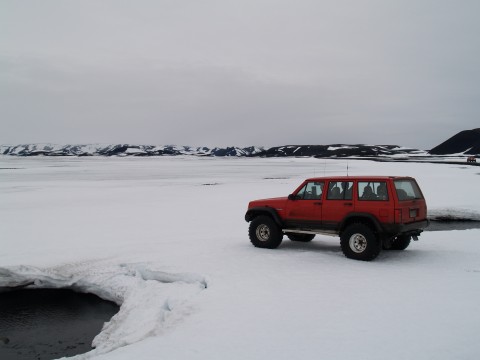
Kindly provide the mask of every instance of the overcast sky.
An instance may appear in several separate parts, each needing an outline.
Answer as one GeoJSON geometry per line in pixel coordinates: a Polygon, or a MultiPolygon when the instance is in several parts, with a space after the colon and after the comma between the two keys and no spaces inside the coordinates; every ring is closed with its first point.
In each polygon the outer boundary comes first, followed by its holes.
{"type": "Polygon", "coordinates": [[[480,127],[480,0],[235,0],[120,0],[36,1],[0,0],[0,144],[41,143],[120,143],[225,146],[352,143],[395,144],[424,149],[437,145],[459,131],[480,127]]]}

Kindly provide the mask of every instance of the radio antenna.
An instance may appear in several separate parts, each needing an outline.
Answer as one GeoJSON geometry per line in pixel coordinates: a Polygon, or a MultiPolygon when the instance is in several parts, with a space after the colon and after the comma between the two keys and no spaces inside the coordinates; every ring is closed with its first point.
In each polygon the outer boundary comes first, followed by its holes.
{"type": "Polygon", "coordinates": [[[347,178],[349,175],[349,164],[347,159],[347,178]]]}

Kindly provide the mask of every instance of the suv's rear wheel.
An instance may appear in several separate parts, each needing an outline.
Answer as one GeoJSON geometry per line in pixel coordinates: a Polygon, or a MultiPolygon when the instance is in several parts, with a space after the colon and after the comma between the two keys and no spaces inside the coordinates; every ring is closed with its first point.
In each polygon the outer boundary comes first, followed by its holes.
{"type": "Polygon", "coordinates": [[[391,247],[390,250],[404,250],[409,246],[411,239],[411,237],[406,235],[401,235],[403,236],[398,236],[393,242],[391,247]]]}
{"type": "Polygon", "coordinates": [[[306,234],[294,233],[290,233],[286,235],[288,236],[288,237],[291,241],[304,242],[308,242],[312,241],[315,236],[315,234],[306,234]]]}
{"type": "Polygon", "coordinates": [[[273,249],[278,247],[282,241],[283,235],[279,227],[271,217],[265,216],[259,216],[252,220],[249,227],[249,237],[253,245],[260,248],[266,248],[273,249]]]}
{"type": "Polygon", "coordinates": [[[341,234],[341,245],[342,251],[347,258],[359,260],[368,261],[375,259],[378,255],[381,249],[381,243],[371,228],[364,224],[360,223],[356,223],[348,226],[341,234]]]}

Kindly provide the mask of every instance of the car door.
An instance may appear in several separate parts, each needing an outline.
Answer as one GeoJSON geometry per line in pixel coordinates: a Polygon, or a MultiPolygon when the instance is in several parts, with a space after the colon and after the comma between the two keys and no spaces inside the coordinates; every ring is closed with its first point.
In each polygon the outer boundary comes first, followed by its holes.
{"type": "Polygon", "coordinates": [[[286,223],[287,227],[303,228],[310,229],[321,228],[322,222],[322,208],[324,181],[307,181],[298,191],[291,196],[287,202],[287,212],[286,223]]]}
{"type": "Polygon", "coordinates": [[[373,179],[369,180],[358,181],[357,184],[355,210],[356,212],[369,214],[375,217],[380,223],[389,223],[393,222],[393,201],[391,201],[391,191],[389,188],[388,183],[384,180],[377,180],[373,179]]]}
{"type": "Polygon", "coordinates": [[[354,210],[353,195],[353,181],[337,180],[332,179],[327,183],[325,199],[323,203],[322,222],[323,228],[326,230],[336,230],[341,222],[348,214],[354,210]]]}

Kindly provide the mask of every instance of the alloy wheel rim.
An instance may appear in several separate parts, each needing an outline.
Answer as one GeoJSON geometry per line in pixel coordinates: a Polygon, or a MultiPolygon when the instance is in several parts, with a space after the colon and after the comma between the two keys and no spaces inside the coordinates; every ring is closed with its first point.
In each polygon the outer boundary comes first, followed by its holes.
{"type": "Polygon", "coordinates": [[[267,225],[261,224],[263,225],[258,226],[256,230],[256,234],[257,238],[261,241],[268,241],[270,238],[270,229],[267,225]]]}
{"type": "Polygon", "coordinates": [[[357,233],[355,234],[354,234],[350,237],[349,242],[350,249],[356,253],[360,253],[364,252],[367,247],[367,241],[364,235],[357,233]]]}

